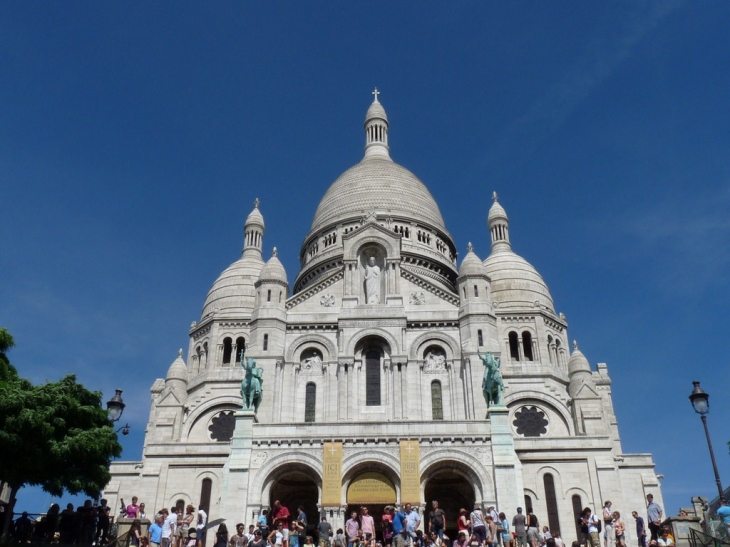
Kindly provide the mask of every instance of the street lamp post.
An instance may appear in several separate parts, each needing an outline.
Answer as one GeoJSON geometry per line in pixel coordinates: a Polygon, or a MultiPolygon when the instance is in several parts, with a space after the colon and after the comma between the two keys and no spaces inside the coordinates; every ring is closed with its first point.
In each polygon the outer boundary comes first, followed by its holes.
{"type": "Polygon", "coordinates": [[[700,381],[693,381],[694,388],[689,397],[689,399],[694,409],[701,417],[705,432],[714,472],[716,484],[718,489],[720,504],[723,505],[725,504],[724,492],[722,486],[708,429],[706,416],[709,412],[709,396],[700,386],[700,381]]]}
{"type": "MultiPolygon", "coordinates": [[[[108,415],[111,421],[115,422],[119,421],[123,413],[125,406],[126,406],[121,397],[122,390],[116,389],[115,395],[106,403],[108,415]]],[[[129,426],[127,423],[126,425],[116,430],[117,434],[120,430],[124,436],[129,435],[129,426]]]]}

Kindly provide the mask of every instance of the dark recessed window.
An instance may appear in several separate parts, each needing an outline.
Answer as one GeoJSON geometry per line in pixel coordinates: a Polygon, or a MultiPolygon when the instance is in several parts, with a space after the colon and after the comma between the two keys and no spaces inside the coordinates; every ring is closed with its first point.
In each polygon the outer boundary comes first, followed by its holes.
{"type": "Polygon", "coordinates": [[[534,406],[525,406],[516,412],[513,424],[516,427],[517,433],[526,437],[538,437],[547,433],[547,428],[548,422],[543,412],[534,406]]]}
{"type": "Polygon", "coordinates": [[[234,411],[223,411],[213,418],[208,428],[212,439],[219,442],[227,442],[231,440],[235,427],[235,422],[234,411]]]}
{"type": "Polygon", "coordinates": [[[366,353],[366,406],[379,406],[381,403],[380,368],[380,352],[373,350],[371,350],[366,353]]]}

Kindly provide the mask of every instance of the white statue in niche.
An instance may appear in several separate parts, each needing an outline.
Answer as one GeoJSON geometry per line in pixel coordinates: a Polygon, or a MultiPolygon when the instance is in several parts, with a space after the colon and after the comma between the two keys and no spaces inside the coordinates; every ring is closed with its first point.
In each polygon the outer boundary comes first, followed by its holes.
{"type": "Polygon", "coordinates": [[[366,304],[380,304],[380,269],[377,265],[374,256],[370,256],[368,260],[364,274],[365,286],[366,304]]]}
{"type": "Polygon", "coordinates": [[[316,374],[322,372],[323,368],[323,362],[321,357],[318,352],[314,352],[310,357],[303,359],[301,366],[301,373],[306,374],[316,374]]]}
{"type": "Polygon", "coordinates": [[[432,373],[441,372],[446,370],[446,356],[438,350],[429,350],[424,359],[424,362],[422,366],[423,371],[432,373]]]}

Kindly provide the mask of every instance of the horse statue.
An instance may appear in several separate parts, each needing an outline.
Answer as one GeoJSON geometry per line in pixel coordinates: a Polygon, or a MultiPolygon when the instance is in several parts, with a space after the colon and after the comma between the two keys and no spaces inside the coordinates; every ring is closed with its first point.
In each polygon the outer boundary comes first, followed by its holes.
{"type": "Polygon", "coordinates": [[[488,407],[493,406],[503,406],[502,396],[504,385],[500,369],[500,359],[493,356],[491,352],[487,352],[486,355],[478,355],[485,367],[482,385],[483,395],[488,407]]]}
{"type": "Polygon", "coordinates": [[[250,357],[244,359],[245,349],[241,349],[240,362],[246,373],[241,385],[241,393],[243,401],[243,408],[249,410],[253,409],[255,413],[257,412],[262,398],[263,370],[257,366],[255,360],[250,357]]]}

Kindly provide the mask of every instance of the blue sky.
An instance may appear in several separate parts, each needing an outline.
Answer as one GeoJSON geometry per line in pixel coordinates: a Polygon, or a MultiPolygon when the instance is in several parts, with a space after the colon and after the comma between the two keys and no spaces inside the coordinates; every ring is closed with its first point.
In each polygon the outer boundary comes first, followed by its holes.
{"type": "MultiPolygon", "coordinates": [[[[180,347],[187,349],[187,327],[199,317],[206,293],[218,274],[240,255],[244,220],[257,196],[267,223],[266,256],[275,245],[293,283],[298,253],[320,198],[335,178],[362,157],[364,115],[377,85],[390,119],[391,156],[421,178],[434,195],[462,256],[470,240],[482,259],[490,252],[486,218],[494,190],[510,216],[513,248],[540,271],[590,363],[608,362],[624,451],[654,453],[668,511],[673,514],[694,495],[714,496],[714,481],[700,420],[686,400],[696,378],[711,395],[710,425],[721,474],[730,485],[726,387],[730,378],[726,340],[730,254],[730,112],[728,108],[730,7],[726,2],[370,2],[124,2],[6,3],[0,14],[0,188],[1,192],[0,321],[17,339],[10,357],[23,375],[41,383],[71,372],[108,399],[116,387],[123,389],[132,433],[122,439],[125,459],[140,459],[152,381],[163,376],[180,347]]],[[[22,508],[42,510],[50,499],[30,489],[20,495],[22,508]]]]}

